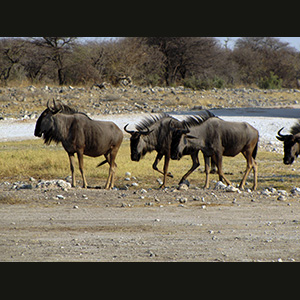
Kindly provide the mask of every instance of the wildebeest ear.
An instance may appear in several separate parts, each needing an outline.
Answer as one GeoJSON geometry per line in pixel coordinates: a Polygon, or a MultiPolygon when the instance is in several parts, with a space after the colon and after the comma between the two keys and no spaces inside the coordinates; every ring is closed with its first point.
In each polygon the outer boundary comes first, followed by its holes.
{"type": "Polygon", "coordinates": [[[189,139],[197,139],[197,137],[190,135],[185,136],[189,139]]]}

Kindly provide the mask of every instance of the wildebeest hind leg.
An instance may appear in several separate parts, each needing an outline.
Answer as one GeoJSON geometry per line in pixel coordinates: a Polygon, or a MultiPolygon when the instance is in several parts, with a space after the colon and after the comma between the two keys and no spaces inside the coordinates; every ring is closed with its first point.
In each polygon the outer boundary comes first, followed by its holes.
{"type": "Polygon", "coordinates": [[[247,178],[252,168],[253,168],[254,176],[254,181],[253,190],[255,190],[257,186],[257,165],[256,161],[252,158],[252,153],[249,152],[251,151],[246,151],[244,152],[243,153],[244,157],[246,158],[247,162],[246,170],[239,187],[241,189],[243,189],[247,178]]]}
{"type": "Polygon", "coordinates": [[[204,155],[205,171],[206,176],[204,188],[209,188],[209,178],[210,170],[209,161],[209,157],[208,157],[204,155]]]}
{"type": "Polygon", "coordinates": [[[118,152],[119,148],[120,147],[117,147],[113,148],[109,154],[110,155],[105,155],[106,158],[109,164],[110,165],[108,178],[105,187],[105,189],[111,189],[114,187],[115,175],[117,165],[115,162],[116,156],[118,152]]]}
{"type": "Polygon", "coordinates": [[[70,168],[72,176],[72,187],[75,187],[76,185],[75,175],[74,170],[74,162],[75,156],[74,158],[74,153],[68,153],[70,165],[70,168]]]}
{"type": "MultiPolygon", "coordinates": [[[[165,175],[164,174],[164,172],[160,171],[157,166],[161,159],[162,159],[163,155],[159,153],[158,153],[152,166],[153,169],[161,174],[165,175]]],[[[175,177],[169,172],[168,171],[167,176],[168,176],[172,178],[175,177]]]]}
{"type": "Polygon", "coordinates": [[[84,172],[83,165],[83,153],[81,152],[77,152],[78,159],[79,165],[79,169],[81,173],[83,182],[83,188],[87,188],[87,183],[84,172]]]}

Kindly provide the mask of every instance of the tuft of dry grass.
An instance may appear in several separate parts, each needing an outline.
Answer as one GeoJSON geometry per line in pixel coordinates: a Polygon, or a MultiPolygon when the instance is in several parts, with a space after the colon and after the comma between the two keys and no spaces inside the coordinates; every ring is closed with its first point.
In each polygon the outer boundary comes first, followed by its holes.
{"type": "MultiPolygon", "coordinates": [[[[42,140],[28,140],[30,141],[7,142],[0,143],[0,177],[2,181],[7,181],[27,180],[31,177],[38,179],[64,179],[71,174],[69,166],[68,156],[62,146],[53,144],[49,146],[44,145],[42,140]]],[[[139,188],[159,188],[158,178],[162,179],[162,175],[152,169],[152,164],[156,156],[156,152],[149,153],[139,162],[133,162],[130,158],[130,146],[128,140],[124,140],[117,156],[116,162],[118,166],[116,174],[116,186],[121,187],[128,183],[135,181],[139,183],[139,188]],[[137,178],[128,182],[124,180],[126,172],[137,178]]],[[[258,190],[270,187],[289,190],[295,186],[300,186],[300,170],[299,163],[295,163],[291,166],[284,165],[280,154],[262,151],[258,151],[257,159],[258,165],[258,190]]],[[[84,156],[84,167],[86,174],[88,185],[104,186],[108,175],[108,163],[96,169],[97,164],[102,161],[104,157],[93,158],[84,156]]],[[[239,185],[246,167],[246,162],[243,156],[240,154],[234,158],[226,157],[223,158],[223,168],[229,180],[239,185]]],[[[192,165],[191,156],[185,156],[179,161],[170,161],[169,170],[175,178],[167,178],[167,186],[176,186],[184,174],[189,170],[192,165]]],[[[200,154],[200,167],[188,177],[191,185],[203,187],[205,179],[203,159],[202,154],[200,154]]],[[[78,163],[76,160],[75,172],[77,181],[80,187],[82,183],[81,176],[78,167],[78,163]]],[[[252,172],[248,178],[246,187],[252,188],[253,183],[253,177],[252,172]]],[[[213,188],[214,182],[218,181],[218,175],[210,175],[210,183],[213,188]]],[[[163,158],[158,166],[162,171],[163,165],[163,158]]]]}

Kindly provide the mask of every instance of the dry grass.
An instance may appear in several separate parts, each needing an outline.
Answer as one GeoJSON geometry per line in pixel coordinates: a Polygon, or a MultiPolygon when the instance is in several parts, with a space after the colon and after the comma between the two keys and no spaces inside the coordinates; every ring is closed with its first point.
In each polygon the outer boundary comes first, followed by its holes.
{"type": "MultiPolygon", "coordinates": [[[[61,145],[55,145],[45,146],[41,140],[29,140],[31,141],[11,142],[0,143],[0,177],[2,181],[15,181],[22,180],[27,181],[31,177],[38,179],[63,179],[70,175],[69,162],[67,154],[64,150],[61,145]]],[[[289,190],[295,186],[300,186],[300,168],[297,162],[292,166],[287,166],[282,163],[282,155],[274,153],[258,151],[257,161],[259,169],[258,186],[259,190],[270,187],[289,190]]],[[[152,164],[156,155],[156,152],[148,154],[139,162],[132,162],[130,159],[130,150],[129,141],[124,141],[121,147],[116,161],[118,165],[116,176],[116,186],[120,187],[127,183],[124,179],[126,172],[130,172],[131,176],[135,176],[141,187],[148,188],[159,188],[159,183],[155,180],[163,176],[152,169],[152,164]]],[[[104,186],[108,172],[108,164],[96,169],[96,165],[104,159],[104,157],[93,158],[85,156],[84,163],[88,184],[104,186]]],[[[239,183],[242,177],[246,164],[244,157],[241,154],[233,158],[224,157],[223,163],[225,172],[230,173],[226,176],[234,183],[239,183]]],[[[176,186],[184,173],[192,166],[191,157],[187,156],[178,161],[171,161],[169,168],[174,177],[167,180],[167,186],[176,186]]],[[[201,166],[188,178],[191,184],[202,188],[205,179],[202,154],[200,154],[200,160],[201,166]]],[[[80,186],[82,183],[77,161],[76,164],[76,178],[80,186]]],[[[252,187],[253,181],[252,172],[248,179],[249,187],[252,187]]],[[[211,185],[213,180],[218,181],[218,175],[210,175],[211,185]]],[[[163,159],[158,166],[161,170],[163,166],[163,159]]]]}

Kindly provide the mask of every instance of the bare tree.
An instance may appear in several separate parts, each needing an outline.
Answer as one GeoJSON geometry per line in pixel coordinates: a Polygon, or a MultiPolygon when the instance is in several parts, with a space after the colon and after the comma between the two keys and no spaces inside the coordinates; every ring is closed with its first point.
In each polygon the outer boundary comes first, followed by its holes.
{"type": "Polygon", "coordinates": [[[24,46],[25,42],[23,39],[5,38],[7,39],[2,39],[0,43],[0,79],[6,84],[11,75],[11,72],[16,65],[18,65],[21,59],[24,52],[24,46]]]}
{"type": "Polygon", "coordinates": [[[51,59],[54,63],[56,67],[58,81],[59,85],[63,85],[65,81],[64,74],[64,70],[66,66],[66,58],[71,52],[73,46],[77,37],[44,37],[41,39],[39,38],[34,40],[36,45],[47,48],[49,51],[49,59],[51,59]]]}

